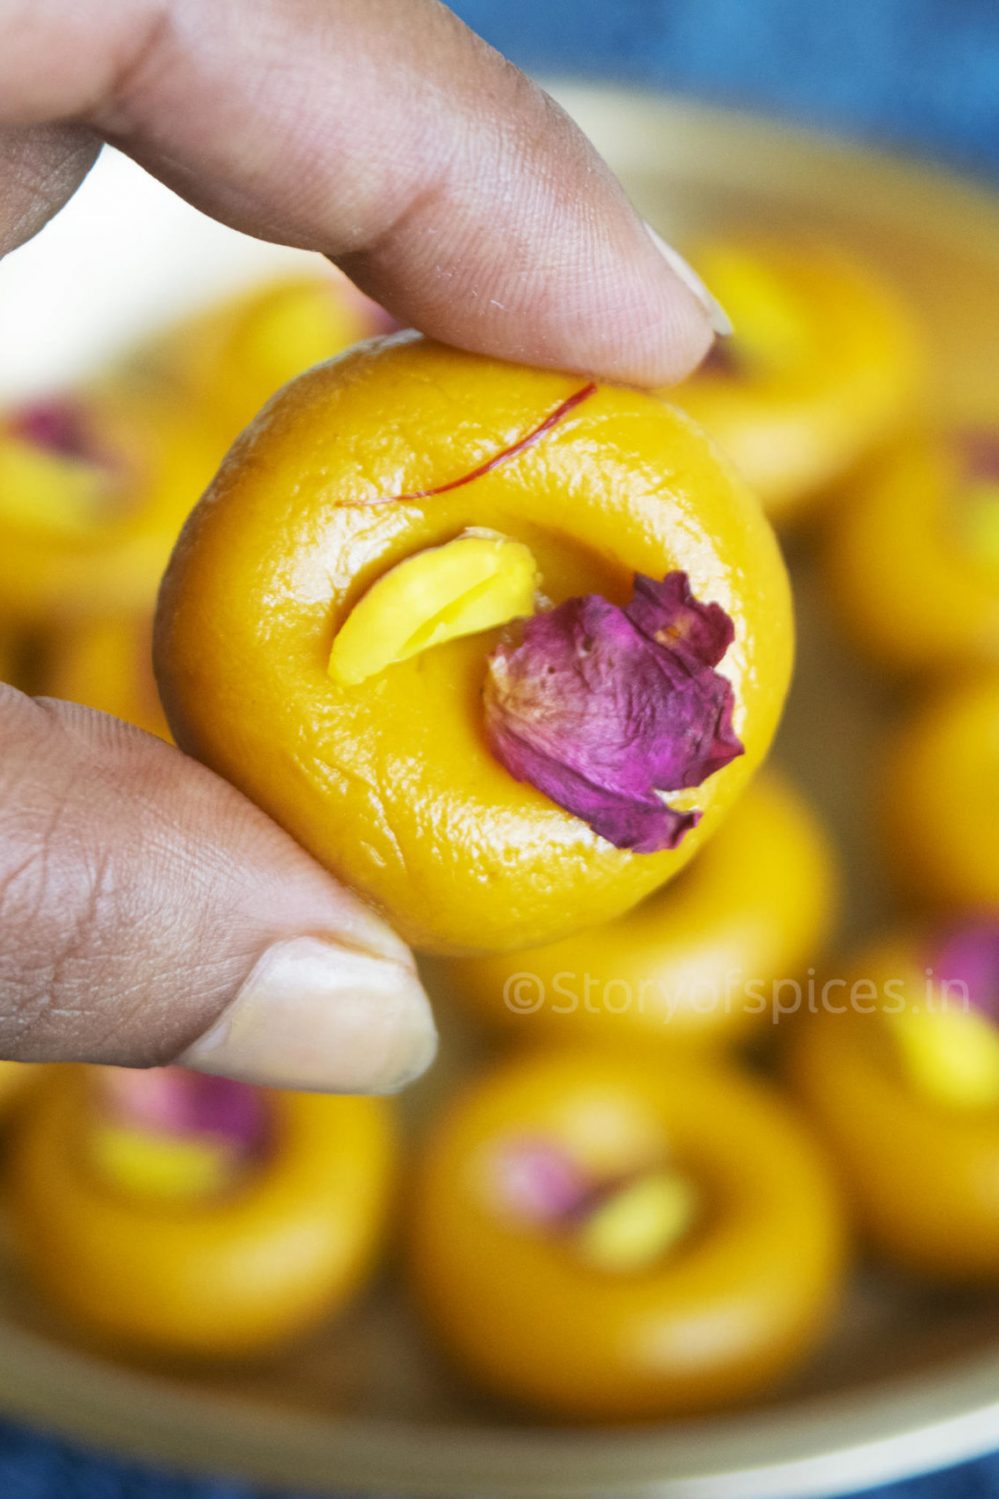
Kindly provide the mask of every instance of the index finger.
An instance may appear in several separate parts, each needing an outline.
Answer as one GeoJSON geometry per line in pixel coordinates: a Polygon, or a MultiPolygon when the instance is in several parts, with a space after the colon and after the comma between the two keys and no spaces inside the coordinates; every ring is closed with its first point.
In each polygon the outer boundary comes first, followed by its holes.
{"type": "Polygon", "coordinates": [[[37,125],[55,120],[78,122],[117,144],[200,208],[251,234],[324,252],[402,321],[462,347],[525,362],[584,370],[611,379],[654,385],[680,380],[704,357],[720,315],[689,269],[650,234],[607,165],[556,104],[434,0],[135,0],[108,8],[101,0],[0,0],[5,45],[0,50],[0,124],[37,125]]]}

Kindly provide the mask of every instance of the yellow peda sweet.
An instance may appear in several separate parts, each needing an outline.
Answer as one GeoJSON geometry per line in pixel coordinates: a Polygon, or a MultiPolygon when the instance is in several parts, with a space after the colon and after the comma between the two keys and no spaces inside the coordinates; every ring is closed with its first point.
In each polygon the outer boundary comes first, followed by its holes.
{"type": "MultiPolygon", "coordinates": [[[[235,783],[420,948],[433,951],[487,950],[550,941],[621,913],[680,870],[733,805],[770,744],[787,686],[793,651],[787,579],[773,535],[754,498],[697,427],[655,395],[484,359],[403,334],[363,346],[285,386],[237,442],[181,537],[161,592],[155,647],[160,692],[177,742],[235,783]],[[481,532],[529,548],[536,575],[535,613],[523,619],[517,588],[502,589],[491,565],[462,591],[440,553],[481,532]],[[367,605],[371,671],[348,683],[337,679],[337,637],[377,588],[387,606],[367,605]],[[507,599],[513,619],[483,631],[478,610],[483,586],[507,599]],[[412,611],[391,664],[384,665],[385,638],[398,627],[402,564],[412,611]]],[[[520,569],[521,547],[503,553],[520,569]]]]}
{"type": "Polygon", "coordinates": [[[734,326],[733,338],[721,341],[698,372],[670,396],[713,434],[759,495],[769,515],[782,527],[804,515],[875,446],[892,436],[918,405],[925,385],[926,358],[915,322],[893,290],[870,268],[841,249],[814,239],[795,241],[729,237],[706,242],[694,250],[694,261],[729,312],[734,326]]]}
{"type": "Polygon", "coordinates": [[[774,986],[797,979],[820,955],[830,931],[837,902],[836,862],[827,835],[809,806],[790,784],[768,770],[753,783],[717,836],[678,879],[614,920],[546,947],[439,961],[433,970],[448,993],[490,1026],[505,1026],[521,1041],[590,1038],[599,1042],[664,1046],[721,1045],[742,1040],[771,1015],[774,986]]]}
{"type": "Polygon", "coordinates": [[[968,428],[944,433],[926,431],[910,434],[857,476],[830,526],[825,558],[830,597],[857,647],[877,663],[905,674],[999,664],[999,438],[994,431],[968,428]]]}

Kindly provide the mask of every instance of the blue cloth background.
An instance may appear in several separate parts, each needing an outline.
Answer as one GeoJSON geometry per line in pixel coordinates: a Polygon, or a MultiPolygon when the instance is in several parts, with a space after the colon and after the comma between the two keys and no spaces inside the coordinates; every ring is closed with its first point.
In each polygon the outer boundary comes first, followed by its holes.
{"type": "Polygon", "coordinates": [[[515,62],[534,71],[654,85],[722,103],[739,104],[849,134],[900,145],[999,177],[999,9],[994,0],[449,0],[452,9],[515,62]]]}
{"type": "MultiPolygon", "coordinates": [[[[744,105],[857,136],[914,149],[999,178],[999,4],[994,0],[451,0],[454,9],[507,55],[533,71],[614,79],[669,88],[719,102],[744,105]]],[[[0,1496],[4,1499],[279,1499],[228,1481],[180,1479],[77,1450],[68,1444],[0,1423],[0,1496]]],[[[999,1499],[999,1456],[950,1471],[877,1490],[880,1499],[999,1499]]]]}

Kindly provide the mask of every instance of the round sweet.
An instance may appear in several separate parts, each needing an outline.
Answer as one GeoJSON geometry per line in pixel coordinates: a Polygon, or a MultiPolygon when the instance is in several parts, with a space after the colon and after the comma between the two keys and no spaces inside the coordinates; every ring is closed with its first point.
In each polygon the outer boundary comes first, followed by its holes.
{"type": "Polygon", "coordinates": [[[9,625],[48,626],[58,620],[76,620],[83,614],[117,609],[152,610],[160,577],[186,515],[211,477],[217,448],[182,411],[120,386],[109,385],[81,393],[32,402],[0,416],[0,619],[9,625]]]}
{"type": "MultiPolygon", "coordinates": [[[[949,1283],[999,1282],[999,1202],[994,1185],[999,1176],[999,1034],[991,1021],[992,1038],[978,1026],[965,1040],[958,1031],[955,1057],[942,1046],[940,993],[934,991],[927,933],[897,932],[880,939],[852,963],[846,985],[832,993],[829,1005],[793,1024],[786,1062],[789,1081],[837,1162],[859,1224],[876,1252],[902,1271],[949,1283]],[[959,1088],[981,1094],[983,1037],[989,1054],[991,1096],[958,1103],[959,1088]],[[956,1097],[943,1097],[942,1081],[956,1097]],[[898,1034],[900,1020],[908,1029],[898,1034]]],[[[962,1029],[969,1024],[962,1000],[955,1023],[962,1029]]]]}
{"type": "Polygon", "coordinates": [[[821,1156],[787,1105],[764,1086],[728,1068],[688,1061],[673,1071],[638,1057],[571,1050],[519,1057],[472,1084],[447,1110],[423,1151],[412,1194],[409,1270],[420,1304],[447,1350],[475,1380],[497,1395],[565,1418],[601,1420],[651,1419],[704,1411],[748,1398],[770,1387],[812,1350],[831,1317],[843,1272],[844,1238],[839,1205],[821,1156]]]}
{"type": "Polygon", "coordinates": [[[10,685],[25,693],[36,694],[44,691],[50,664],[48,635],[44,630],[7,628],[0,609],[0,682],[10,685]]]}
{"type": "Polygon", "coordinates": [[[95,1118],[96,1069],[78,1068],[41,1087],[26,1108],[11,1145],[8,1210],[15,1245],[26,1268],[43,1293],[80,1329],[118,1348],[222,1358],[260,1353],[305,1331],[343,1305],[363,1282],[381,1245],[394,1175],[393,1119],[384,1100],[272,1092],[262,1095],[272,1119],[273,1148],[227,1194],[158,1203],[130,1193],[95,1167],[84,1146],[95,1118]]]}
{"type": "Polygon", "coordinates": [[[43,686],[47,695],[79,703],[115,716],[161,738],[169,739],[169,730],[159,699],[152,667],[152,620],[149,614],[118,614],[85,618],[50,641],[48,668],[43,686]]]}
{"type": "Polygon", "coordinates": [[[41,1064],[0,1061],[0,1115],[5,1115],[15,1104],[20,1102],[30,1088],[36,1086],[44,1075],[46,1070],[41,1064]]]}
{"type": "MultiPolygon", "coordinates": [[[[769,747],[788,682],[793,645],[789,593],[776,542],[754,499],[696,428],[654,395],[482,359],[405,334],[369,344],[290,383],[239,440],[183,533],[164,583],[157,624],[157,676],[177,742],[235,783],[420,948],[439,951],[486,950],[547,941],[620,913],[676,873],[721,821],[769,747]],[[687,576],[695,603],[678,604],[696,641],[729,622],[734,635],[719,666],[732,698],[732,725],[746,751],[673,799],[677,806],[704,816],[674,847],[644,854],[610,843],[581,818],[505,768],[486,740],[482,688],[502,634],[495,629],[446,640],[357,682],[335,682],[328,668],[332,643],[356,604],[403,562],[458,539],[471,528],[528,545],[548,604],[583,601],[616,626],[639,573],[665,591],[687,576]]],[[[527,622],[555,629],[557,608],[527,622]]],[[[570,755],[580,746],[559,741],[554,752],[570,755]]],[[[636,712],[661,706],[643,696],[636,712]]],[[[390,598],[413,597],[400,583],[390,598]]]]}
{"type": "Polygon", "coordinates": [[[203,420],[213,425],[222,443],[219,458],[230,441],[279,387],[311,365],[333,356],[356,342],[389,330],[393,321],[343,275],[330,269],[321,274],[289,276],[254,287],[188,318],[133,350],[124,364],[122,375],[156,393],[157,397],[197,410],[203,420]]]}
{"type": "Polygon", "coordinates": [[[732,339],[721,340],[700,370],[671,396],[712,433],[747,478],[776,524],[788,524],[809,512],[832,486],[911,415],[925,388],[926,357],[913,319],[892,290],[869,268],[842,250],[820,241],[730,238],[703,243],[693,251],[693,260],[730,315],[735,329],[732,339]]]}
{"type": "Polygon", "coordinates": [[[999,665],[999,486],[993,473],[981,470],[981,460],[988,456],[999,475],[999,441],[967,430],[944,435],[923,431],[892,448],[855,479],[830,526],[825,558],[830,597],[858,648],[879,663],[901,672],[940,670],[967,665],[999,665]]]}
{"type": "Polygon", "coordinates": [[[950,908],[999,909],[999,845],[995,836],[999,823],[999,672],[994,671],[946,685],[921,704],[897,732],[877,781],[891,866],[901,884],[921,898],[950,908]]]}
{"type": "Polygon", "coordinates": [[[506,1026],[522,1040],[599,1038],[603,1042],[716,1045],[741,1041],[770,1015],[774,985],[802,974],[822,954],[838,903],[835,855],[812,810],[787,781],[767,771],[754,782],[711,843],[676,881],[614,921],[548,946],[523,951],[437,961],[431,971],[444,991],[489,1024],[506,1026]]]}
{"type": "Polygon", "coordinates": [[[17,651],[14,637],[0,633],[0,681],[15,684],[17,651]]]}

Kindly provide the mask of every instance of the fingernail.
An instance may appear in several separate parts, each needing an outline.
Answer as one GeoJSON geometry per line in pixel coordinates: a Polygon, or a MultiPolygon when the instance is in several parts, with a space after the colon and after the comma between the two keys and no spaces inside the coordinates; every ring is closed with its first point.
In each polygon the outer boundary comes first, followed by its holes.
{"type": "Polygon", "coordinates": [[[656,247],[678,277],[696,297],[708,314],[712,328],[716,335],[726,337],[733,333],[733,325],[723,306],[708,288],[693,267],[646,222],[646,229],[656,247]]]}
{"type": "Polygon", "coordinates": [[[427,1069],[436,1052],[436,1031],[428,1000],[414,972],[405,964],[341,947],[328,940],[303,936],[277,943],[262,955],[237,996],[208,1031],[177,1060],[196,1070],[268,1086],[335,1093],[384,1093],[398,1090],[427,1069]]]}

